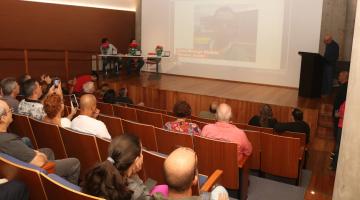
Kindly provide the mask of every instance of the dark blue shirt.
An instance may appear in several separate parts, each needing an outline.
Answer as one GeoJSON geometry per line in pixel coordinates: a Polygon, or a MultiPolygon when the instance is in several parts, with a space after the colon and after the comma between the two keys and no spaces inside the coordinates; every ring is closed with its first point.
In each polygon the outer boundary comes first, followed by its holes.
{"type": "Polygon", "coordinates": [[[326,47],[324,57],[327,63],[332,64],[336,64],[337,59],[338,61],[339,55],[339,47],[337,43],[333,40],[332,41],[332,42],[326,45],[326,47]]]}

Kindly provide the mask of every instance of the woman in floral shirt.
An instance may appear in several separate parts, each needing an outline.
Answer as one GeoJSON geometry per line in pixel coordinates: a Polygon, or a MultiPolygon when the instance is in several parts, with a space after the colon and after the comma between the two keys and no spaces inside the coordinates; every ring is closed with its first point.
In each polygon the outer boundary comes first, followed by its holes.
{"type": "Polygon", "coordinates": [[[167,122],[164,127],[167,130],[178,132],[185,133],[193,135],[198,135],[201,133],[201,129],[197,126],[199,125],[186,121],[191,115],[191,108],[189,104],[185,101],[180,101],[174,105],[173,111],[175,115],[177,118],[177,120],[172,122],[167,122]]]}

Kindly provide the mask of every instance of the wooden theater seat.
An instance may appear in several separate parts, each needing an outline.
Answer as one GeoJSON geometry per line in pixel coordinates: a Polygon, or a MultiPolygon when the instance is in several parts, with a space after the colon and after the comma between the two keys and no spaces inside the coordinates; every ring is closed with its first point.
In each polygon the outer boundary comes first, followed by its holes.
{"type": "Polygon", "coordinates": [[[193,137],[195,151],[198,157],[198,168],[200,173],[210,176],[212,172],[218,169],[223,170],[223,177],[221,183],[225,188],[233,190],[237,190],[238,198],[243,200],[247,198],[248,176],[247,158],[245,155],[239,163],[238,160],[237,144],[221,141],[211,139],[198,136],[193,137]]]}
{"type": "Polygon", "coordinates": [[[215,119],[211,119],[203,118],[196,116],[191,116],[191,120],[201,121],[201,122],[209,124],[214,123],[217,121],[215,119]]]}
{"type": "Polygon", "coordinates": [[[119,135],[123,134],[123,129],[121,121],[121,119],[117,117],[108,116],[106,115],[101,115],[101,113],[98,117],[98,121],[99,120],[103,122],[104,122],[112,138],[116,137],[117,136],[121,136],[119,135]]]}
{"type": "Polygon", "coordinates": [[[113,108],[114,112],[114,116],[119,117],[122,119],[124,119],[136,122],[137,120],[136,109],[129,107],[122,106],[118,105],[114,105],[113,108]]]}
{"type": "Polygon", "coordinates": [[[192,136],[188,134],[179,133],[166,130],[165,129],[155,128],[156,139],[157,143],[158,152],[165,154],[169,154],[174,150],[179,147],[187,147],[193,149],[194,147],[193,143],[192,136]]]}
{"type": "Polygon", "coordinates": [[[252,153],[248,160],[249,166],[250,169],[259,170],[260,170],[261,156],[261,140],[260,138],[261,132],[248,130],[244,130],[248,139],[252,145],[252,153]]]}
{"type": "Polygon", "coordinates": [[[81,176],[79,177],[84,177],[84,174],[97,163],[102,161],[99,153],[95,136],[83,133],[78,132],[70,129],[60,128],[61,135],[63,139],[66,151],[69,157],[73,157],[79,159],[79,160],[81,164],[81,176]]]}
{"type": "Polygon", "coordinates": [[[37,170],[11,161],[7,159],[2,156],[0,156],[0,177],[5,178],[9,180],[18,180],[23,182],[28,188],[30,192],[30,200],[47,200],[47,199],[40,176],[40,172],[37,170]]]}
{"type": "Polygon", "coordinates": [[[56,159],[60,159],[67,158],[67,156],[62,138],[60,132],[59,127],[56,125],[48,123],[31,118],[29,118],[30,123],[35,137],[38,148],[50,148],[54,153],[56,159]]]}
{"type": "Polygon", "coordinates": [[[154,112],[141,110],[137,109],[136,112],[137,117],[137,121],[140,123],[151,125],[155,127],[162,128],[163,126],[163,122],[162,115],[163,114],[154,112]]]}
{"type": "Polygon", "coordinates": [[[108,103],[98,102],[97,103],[97,107],[100,111],[100,113],[106,115],[110,116],[114,116],[114,114],[113,105],[108,103]]]}
{"type": "Polygon", "coordinates": [[[261,171],[272,175],[290,178],[295,180],[298,185],[300,176],[301,166],[303,158],[304,149],[301,147],[301,143],[299,138],[286,137],[265,133],[261,133],[261,150],[262,148],[261,157],[261,171]]]}
{"type": "Polygon", "coordinates": [[[62,179],[62,178],[55,175],[49,175],[41,174],[40,178],[43,184],[47,197],[49,200],[54,199],[85,200],[106,200],[104,199],[89,195],[81,192],[81,191],[80,187],[74,185],[62,179]]]}
{"type": "Polygon", "coordinates": [[[110,145],[111,141],[107,139],[96,137],[96,141],[100,157],[101,157],[101,161],[103,161],[107,160],[108,154],[108,149],[110,145]]]}
{"type": "Polygon", "coordinates": [[[153,126],[149,125],[141,124],[139,123],[126,120],[122,120],[122,122],[124,133],[129,133],[137,135],[141,140],[143,147],[147,149],[147,150],[156,151],[157,151],[157,145],[155,135],[155,130],[153,126]]]}
{"type": "Polygon", "coordinates": [[[10,127],[9,127],[11,132],[16,134],[20,136],[21,137],[28,137],[31,141],[35,149],[38,149],[38,145],[37,145],[35,137],[32,130],[31,125],[27,116],[13,113],[13,121],[10,125],[10,127]]]}

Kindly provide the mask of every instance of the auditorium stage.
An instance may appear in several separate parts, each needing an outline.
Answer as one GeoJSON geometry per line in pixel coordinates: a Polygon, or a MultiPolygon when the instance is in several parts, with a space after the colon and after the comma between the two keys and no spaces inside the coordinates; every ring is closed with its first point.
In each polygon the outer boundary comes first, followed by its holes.
{"type": "Polygon", "coordinates": [[[109,83],[119,83],[127,85],[132,85],[146,87],[157,88],[163,90],[177,91],[187,93],[218,97],[223,98],[268,104],[281,106],[296,107],[314,109],[320,109],[321,98],[315,99],[299,97],[298,94],[298,89],[294,88],[247,83],[203,78],[181,76],[177,75],[163,74],[158,74],[147,72],[142,72],[139,76],[135,75],[127,76],[122,73],[122,75],[101,76],[100,80],[109,83]]]}

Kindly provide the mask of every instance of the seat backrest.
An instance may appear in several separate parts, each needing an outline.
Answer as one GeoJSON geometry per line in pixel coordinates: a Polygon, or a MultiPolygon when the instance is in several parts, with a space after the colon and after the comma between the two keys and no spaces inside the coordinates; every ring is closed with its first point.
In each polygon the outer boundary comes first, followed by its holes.
{"type": "Polygon", "coordinates": [[[104,200],[104,199],[89,195],[81,192],[79,187],[74,185],[62,178],[54,174],[47,175],[43,174],[41,174],[41,180],[44,186],[45,191],[47,195],[48,199],[59,199],[61,196],[61,199],[82,200],[104,200]]]}
{"type": "Polygon", "coordinates": [[[248,130],[244,130],[248,139],[252,145],[252,153],[248,160],[249,164],[249,168],[252,169],[258,170],[260,169],[261,153],[261,145],[260,138],[261,132],[248,130]]]}
{"type": "Polygon", "coordinates": [[[140,123],[151,125],[152,125],[155,127],[162,128],[163,126],[163,122],[161,113],[159,113],[148,111],[141,110],[137,109],[136,111],[137,117],[137,121],[140,123]]]}
{"type": "Polygon", "coordinates": [[[113,138],[122,134],[123,134],[123,129],[121,121],[121,119],[117,117],[108,116],[106,115],[101,115],[101,113],[98,117],[98,121],[99,120],[103,122],[104,122],[111,136],[111,138],[113,138]]]}
{"type": "Polygon", "coordinates": [[[111,141],[107,139],[96,137],[96,140],[98,149],[101,159],[101,161],[103,161],[107,160],[108,154],[108,149],[110,145],[111,141]]]}
{"type": "Polygon", "coordinates": [[[109,115],[110,116],[114,116],[113,105],[108,103],[98,102],[97,103],[97,107],[100,111],[101,114],[109,115]]]}
{"type": "Polygon", "coordinates": [[[217,121],[214,119],[201,118],[196,116],[191,116],[191,120],[194,120],[209,124],[210,123],[214,123],[217,121]]]}
{"type": "Polygon", "coordinates": [[[231,123],[240,129],[244,130],[248,130],[247,126],[248,127],[249,126],[245,123],[231,123]]]}
{"type": "Polygon", "coordinates": [[[143,110],[144,110],[157,113],[166,114],[167,114],[167,111],[165,110],[155,108],[143,106],[143,110]]]}
{"type": "Polygon", "coordinates": [[[179,147],[187,147],[193,149],[194,147],[193,143],[192,136],[188,134],[184,134],[176,132],[169,131],[164,129],[156,128],[155,129],[156,137],[158,152],[165,154],[169,154],[174,150],[179,147]]]}
{"type": "Polygon", "coordinates": [[[198,125],[201,130],[205,127],[204,126],[208,125],[209,123],[202,121],[200,121],[192,119],[191,122],[198,125]]]}
{"type": "Polygon", "coordinates": [[[174,116],[165,114],[162,114],[163,123],[163,127],[164,126],[166,122],[172,122],[177,120],[178,119],[174,116]]]}
{"type": "Polygon", "coordinates": [[[157,144],[155,134],[155,130],[153,126],[149,125],[141,124],[139,123],[126,120],[122,120],[123,130],[124,128],[124,133],[129,133],[137,135],[141,140],[143,147],[147,149],[147,150],[156,151],[157,151],[157,144]]]}
{"type": "Polygon", "coordinates": [[[307,134],[298,132],[284,131],[286,132],[278,133],[281,137],[282,136],[295,138],[299,138],[300,140],[300,142],[301,146],[305,147],[306,145],[306,135],[307,134]]]}
{"type": "Polygon", "coordinates": [[[69,157],[73,157],[79,159],[79,160],[81,164],[81,171],[80,169],[81,174],[80,177],[84,177],[85,173],[95,165],[96,163],[101,162],[101,160],[97,145],[95,136],[83,133],[78,132],[70,129],[60,128],[61,135],[63,139],[66,151],[69,157]]]}
{"type": "Polygon", "coordinates": [[[51,148],[54,153],[56,159],[60,159],[67,158],[67,156],[63,142],[59,129],[60,128],[56,125],[44,122],[31,118],[29,118],[30,123],[36,140],[37,144],[39,148],[51,148]]]}
{"type": "Polygon", "coordinates": [[[31,141],[35,149],[38,149],[38,145],[37,145],[35,137],[29,121],[28,117],[24,115],[18,114],[13,113],[13,121],[10,125],[10,128],[11,132],[16,134],[20,136],[21,137],[28,137],[31,141]]]}
{"type": "Polygon", "coordinates": [[[30,192],[30,199],[33,200],[45,200],[47,199],[46,194],[43,188],[43,185],[40,178],[40,172],[36,170],[22,165],[7,159],[2,155],[4,154],[0,154],[0,176],[9,180],[19,180],[25,183],[25,184],[28,188],[30,192]]]}
{"type": "Polygon", "coordinates": [[[164,155],[158,154],[157,153],[145,150],[143,150],[143,168],[144,178],[145,180],[149,178],[150,178],[156,181],[157,181],[158,186],[160,184],[165,184],[165,179],[163,171],[163,165],[166,158],[164,155]]]}
{"type": "Polygon", "coordinates": [[[271,134],[271,133],[275,132],[273,130],[273,128],[260,127],[258,126],[247,125],[246,129],[249,130],[257,131],[271,134]]]}
{"type": "Polygon", "coordinates": [[[231,189],[239,189],[239,172],[238,159],[237,144],[205,138],[200,136],[193,136],[194,145],[194,149],[197,154],[198,158],[198,165],[199,173],[209,176],[217,169],[223,170],[224,174],[221,183],[225,187],[231,189]]]}
{"type": "Polygon", "coordinates": [[[114,105],[113,108],[114,112],[114,116],[119,117],[122,119],[124,119],[136,122],[137,120],[136,109],[129,107],[122,106],[118,105],[114,105]]]}
{"type": "Polygon", "coordinates": [[[274,175],[279,176],[290,178],[297,178],[298,176],[299,163],[300,149],[300,139],[296,138],[285,137],[266,133],[261,133],[261,150],[262,148],[261,157],[261,171],[274,175]]]}

